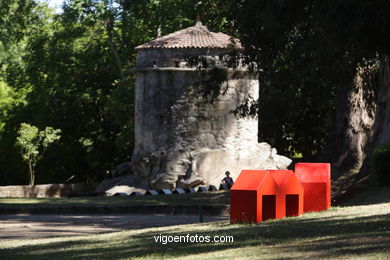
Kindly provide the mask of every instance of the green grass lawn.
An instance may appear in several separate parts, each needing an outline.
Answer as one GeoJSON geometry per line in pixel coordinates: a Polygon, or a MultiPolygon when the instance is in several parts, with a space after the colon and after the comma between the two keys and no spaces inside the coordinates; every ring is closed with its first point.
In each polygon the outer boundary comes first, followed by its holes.
{"type": "Polygon", "coordinates": [[[230,225],[225,222],[206,224],[198,224],[128,231],[116,233],[73,237],[65,237],[50,239],[43,239],[8,241],[3,241],[0,246],[0,259],[84,259],[89,258],[96,259],[173,258],[212,259],[223,259],[227,258],[250,259],[254,258],[265,259],[336,258],[366,258],[381,259],[390,258],[390,203],[383,203],[367,206],[337,207],[325,212],[306,214],[300,217],[289,218],[257,224],[240,224],[230,225]],[[169,243],[165,245],[155,242],[154,237],[160,235],[192,235],[215,236],[228,235],[234,237],[234,243],[169,243]]]}
{"type": "MultiPolygon", "coordinates": [[[[390,259],[390,203],[379,200],[388,200],[379,193],[369,192],[354,201],[354,206],[334,207],[327,211],[315,213],[309,213],[299,217],[280,219],[257,224],[239,224],[231,225],[226,222],[219,222],[133,230],[116,233],[71,237],[9,241],[2,241],[0,245],[0,259],[115,259],[159,259],[163,258],[214,259],[291,259],[312,258],[367,259],[390,259]],[[174,235],[233,236],[234,243],[171,243],[163,244],[155,242],[154,237],[160,235],[174,235]],[[374,204],[366,205],[366,200],[371,201],[376,198],[374,204]]],[[[380,190],[384,194],[388,194],[389,188],[380,190]]]]}
{"type": "Polygon", "coordinates": [[[214,192],[187,194],[158,195],[154,196],[141,196],[119,197],[81,197],[59,198],[0,198],[0,207],[35,207],[33,206],[44,207],[89,206],[119,206],[150,205],[196,205],[201,204],[205,205],[216,204],[229,204],[229,193],[225,191],[218,191],[214,192]]]}
{"type": "MultiPolygon", "coordinates": [[[[44,207],[71,207],[94,206],[121,206],[152,205],[214,205],[229,204],[229,192],[225,191],[218,191],[214,192],[187,194],[157,195],[158,196],[141,196],[119,197],[80,197],[58,198],[0,198],[0,207],[44,207]]],[[[359,194],[345,204],[353,206],[352,205],[361,203],[368,204],[383,202],[390,202],[390,187],[378,187],[376,188],[372,188],[367,192],[359,194]]]]}

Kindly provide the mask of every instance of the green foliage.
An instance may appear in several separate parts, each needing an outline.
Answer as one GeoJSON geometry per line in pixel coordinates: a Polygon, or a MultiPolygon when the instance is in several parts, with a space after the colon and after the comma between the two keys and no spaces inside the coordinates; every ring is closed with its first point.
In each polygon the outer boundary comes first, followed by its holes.
{"type": "MultiPolygon", "coordinates": [[[[2,102],[7,108],[1,116],[0,145],[0,184],[22,184],[25,177],[19,173],[25,171],[24,165],[17,159],[19,151],[15,148],[16,135],[21,122],[29,122],[41,128],[48,125],[62,129],[61,142],[47,149],[56,152],[48,152],[37,166],[37,182],[62,182],[74,174],[76,182],[93,181],[97,182],[106,177],[117,164],[130,160],[134,141],[134,75],[132,69],[135,63],[135,52],[134,47],[156,37],[158,32],[166,34],[194,24],[196,13],[194,6],[198,1],[171,0],[167,1],[153,1],[79,0],[65,1],[63,13],[55,15],[44,5],[28,1],[13,0],[2,4],[7,7],[0,11],[4,15],[0,18],[9,21],[6,25],[0,23],[0,31],[9,39],[8,44],[0,46],[0,55],[6,55],[7,59],[2,64],[3,77],[7,87],[7,101],[2,102]],[[11,16],[17,6],[24,10],[20,19],[15,19],[11,16]],[[14,32],[6,35],[8,25],[13,26],[14,32]],[[21,100],[13,102],[9,99],[12,93],[16,95],[14,99],[21,100]],[[19,46],[16,52],[11,46],[19,46]],[[17,62],[12,61],[11,57],[17,58],[17,62]],[[7,8],[12,4],[14,9],[7,8]]],[[[211,1],[201,5],[204,16],[216,30],[221,26],[221,16],[214,15],[221,10],[211,1]]]]}
{"type": "Polygon", "coordinates": [[[196,85],[196,95],[201,96],[205,102],[212,104],[217,101],[220,96],[226,94],[228,87],[228,74],[227,69],[221,66],[214,66],[215,61],[210,61],[207,57],[201,56],[189,56],[185,58],[185,59],[189,67],[196,68],[199,74],[199,79],[196,85]]]}
{"type": "Polygon", "coordinates": [[[5,83],[6,82],[0,81],[0,133],[5,125],[4,121],[5,122],[6,122],[10,111],[12,111],[16,106],[25,104],[25,98],[26,92],[25,94],[23,90],[16,92],[5,83]]]}
{"type": "MultiPolygon", "coordinates": [[[[340,94],[351,85],[356,67],[364,59],[376,59],[377,53],[387,52],[389,39],[388,29],[389,5],[384,1],[291,1],[270,1],[248,0],[243,1],[155,0],[144,1],[100,0],[76,0],[64,1],[63,13],[55,15],[48,7],[31,0],[0,1],[0,184],[23,184],[25,167],[18,157],[19,150],[14,146],[21,122],[28,122],[40,128],[50,125],[62,130],[61,142],[47,148],[56,152],[48,152],[36,166],[38,173],[37,182],[61,182],[76,174],[74,181],[100,181],[119,163],[130,160],[133,147],[134,113],[134,74],[135,54],[134,47],[154,38],[159,34],[164,35],[194,24],[195,16],[199,14],[203,23],[213,30],[224,32],[241,39],[247,50],[243,57],[250,65],[256,62],[261,86],[260,101],[249,104],[244,102],[241,115],[259,116],[259,140],[270,142],[282,153],[290,156],[299,153],[307,160],[311,160],[323,149],[335,117],[334,113],[340,94]]],[[[214,99],[225,91],[219,85],[226,77],[226,72],[214,69],[211,76],[203,76],[205,83],[211,87],[198,93],[204,97],[214,99]]]]}
{"type": "Polygon", "coordinates": [[[296,152],[301,153],[306,160],[315,159],[324,148],[327,141],[330,130],[337,119],[335,115],[336,106],[344,102],[338,99],[342,93],[351,90],[357,67],[365,60],[377,59],[377,53],[388,53],[389,49],[385,42],[389,40],[388,28],[389,20],[386,14],[390,9],[390,5],[385,1],[306,1],[267,1],[250,0],[239,1],[231,5],[230,10],[246,50],[247,60],[256,62],[259,69],[259,77],[261,89],[259,102],[252,104],[253,108],[242,111],[246,114],[251,111],[259,114],[259,138],[276,146],[281,153],[292,156],[296,152]]]}
{"type": "Polygon", "coordinates": [[[386,185],[390,185],[390,144],[386,144],[376,147],[373,153],[372,165],[375,176],[379,183],[379,184],[386,185]]]}
{"type": "Polygon", "coordinates": [[[55,129],[51,127],[46,127],[45,130],[39,131],[37,127],[26,123],[22,123],[18,132],[18,136],[16,139],[16,143],[20,150],[23,160],[28,164],[29,168],[30,185],[35,185],[35,167],[37,163],[43,156],[45,152],[49,145],[59,140],[61,131],[60,129],[55,129]]]}

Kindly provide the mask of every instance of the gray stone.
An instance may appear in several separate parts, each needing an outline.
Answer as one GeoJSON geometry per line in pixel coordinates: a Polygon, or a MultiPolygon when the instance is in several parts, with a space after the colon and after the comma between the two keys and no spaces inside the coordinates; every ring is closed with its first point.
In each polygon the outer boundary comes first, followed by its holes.
{"type": "Polygon", "coordinates": [[[210,185],[208,189],[208,191],[216,191],[219,190],[215,187],[217,186],[211,185],[210,185]]]}
{"type": "Polygon", "coordinates": [[[173,193],[178,194],[185,194],[186,193],[184,189],[180,188],[176,188],[173,192],[173,193]]]}
{"type": "Polygon", "coordinates": [[[159,193],[155,190],[147,190],[145,194],[146,195],[158,195],[159,193]]]}
{"type": "Polygon", "coordinates": [[[198,192],[207,192],[208,190],[207,191],[207,187],[203,186],[200,186],[197,191],[198,192]]]}
{"type": "Polygon", "coordinates": [[[235,67],[229,67],[224,58],[220,59],[219,56],[227,53],[230,49],[184,48],[161,48],[138,49],[136,70],[135,117],[135,145],[132,157],[131,173],[144,180],[149,188],[156,189],[163,189],[188,188],[200,185],[214,185],[218,187],[227,170],[231,172],[231,178],[236,179],[242,169],[286,169],[291,160],[276,153],[276,150],[266,143],[258,143],[258,127],[257,120],[250,118],[239,118],[230,112],[245,100],[251,101],[258,99],[259,87],[257,75],[251,75],[241,63],[235,67]],[[208,70],[216,68],[227,72],[227,80],[220,85],[226,91],[226,95],[219,95],[214,103],[205,102],[199,93],[201,85],[200,78],[208,78],[208,70]],[[209,62],[208,66],[201,71],[188,65],[185,59],[189,56],[203,57],[209,62]]]}
{"type": "Polygon", "coordinates": [[[134,192],[131,193],[130,196],[140,196],[145,195],[143,193],[134,191],[134,192]]]}
{"type": "Polygon", "coordinates": [[[190,188],[185,189],[186,193],[196,193],[196,190],[194,188],[190,187],[190,188]]]}
{"type": "Polygon", "coordinates": [[[107,179],[101,183],[97,185],[95,192],[99,194],[103,194],[107,196],[112,196],[116,193],[125,193],[129,195],[133,192],[137,192],[144,193],[148,189],[148,185],[145,179],[139,177],[134,175],[124,175],[119,177],[107,179]]]}
{"type": "Polygon", "coordinates": [[[226,184],[222,183],[221,182],[219,189],[220,190],[229,190],[228,186],[226,184]]]}
{"type": "Polygon", "coordinates": [[[68,184],[51,184],[27,185],[0,186],[0,198],[9,197],[9,198],[26,197],[33,197],[37,198],[44,197],[57,197],[80,196],[88,196],[94,194],[96,188],[96,184],[76,183],[71,184],[67,183],[68,184]]]}
{"type": "Polygon", "coordinates": [[[118,192],[114,194],[112,195],[114,196],[129,196],[129,194],[122,192],[118,192]]]}
{"type": "Polygon", "coordinates": [[[123,185],[119,185],[112,187],[113,188],[106,190],[104,194],[107,196],[115,196],[115,194],[120,193],[126,194],[129,195],[134,192],[138,192],[143,193],[146,191],[144,189],[136,188],[131,186],[123,185]]]}
{"type": "Polygon", "coordinates": [[[159,193],[162,194],[167,195],[171,195],[172,193],[172,191],[168,189],[161,189],[159,193]]]}

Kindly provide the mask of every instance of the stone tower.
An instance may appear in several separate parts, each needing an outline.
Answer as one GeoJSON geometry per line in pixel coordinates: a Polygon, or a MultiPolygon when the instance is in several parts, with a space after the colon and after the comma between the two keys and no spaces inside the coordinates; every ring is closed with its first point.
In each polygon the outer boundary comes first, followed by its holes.
{"type": "Polygon", "coordinates": [[[137,47],[135,127],[135,145],[132,157],[132,169],[134,174],[148,181],[149,186],[155,188],[169,188],[194,186],[200,184],[209,184],[218,185],[228,169],[235,180],[241,169],[284,169],[291,163],[290,159],[276,154],[276,150],[265,143],[258,143],[258,125],[256,119],[236,117],[232,112],[243,100],[253,100],[258,98],[258,80],[256,75],[251,74],[242,66],[229,67],[222,56],[233,50],[242,50],[240,41],[222,33],[211,32],[198,21],[196,25],[156,39],[137,47]],[[206,102],[200,91],[212,76],[210,74],[223,70],[226,79],[219,84],[224,93],[218,95],[214,102],[206,102]],[[207,64],[199,67],[200,56],[207,64]],[[189,62],[189,57],[197,57],[194,63],[189,62]]]}

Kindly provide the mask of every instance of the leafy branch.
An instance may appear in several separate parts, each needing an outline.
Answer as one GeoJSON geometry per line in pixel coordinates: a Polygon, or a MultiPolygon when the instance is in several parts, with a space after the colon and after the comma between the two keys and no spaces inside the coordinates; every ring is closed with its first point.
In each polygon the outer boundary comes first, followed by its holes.
{"type": "Polygon", "coordinates": [[[59,140],[61,136],[60,137],[61,130],[50,127],[46,127],[45,130],[40,130],[35,126],[26,123],[22,123],[18,131],[18,136],[16,140],[16,143],[20,150],[23,160],[28,164],[29,178],[30,178],[29,182],[30,186],[35,184],[35,167],[38,161],[41,160],[49,145],[59,140]]]}

